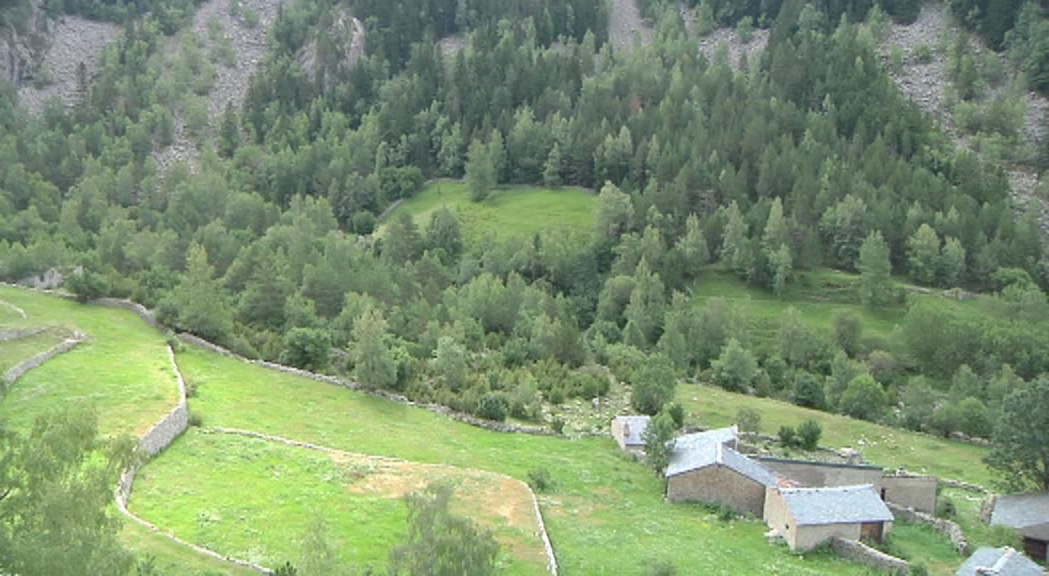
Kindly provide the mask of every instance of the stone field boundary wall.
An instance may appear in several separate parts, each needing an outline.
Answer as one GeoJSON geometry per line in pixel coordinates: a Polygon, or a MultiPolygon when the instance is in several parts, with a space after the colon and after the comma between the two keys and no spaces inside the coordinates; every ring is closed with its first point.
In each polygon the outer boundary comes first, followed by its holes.
{"type": "Polygon", "coordinates": [[[73,333],[64,341],[55,346],[28,359],[23,361],[7,371],[4,375],[4,379],[8,384],[12,384],[22,377],[26,373],[42,365],[53,358],[61,354],[68,352],[86,340],[85,335],[78,333],[73,333]]]}
{"type": "MultiPolygon", "coordinates": [[[[207,433],[241,436],[325,453],[338,456],[362,456],[375,460],[398,463],[416,463],[399,458],[353,453],[315,444],[257,432],[247,430],[219,427],[210,427],[201,431],[207,433]]],[[[542,541],[547,560],[547,568],[550,574],[556,576],[558,572],[557,562],[534,491],[526,482],[501,474],[484,471],[488,474],[520,484],[530,495],[540,537],[542,541]]]]}
{"type": "Polygon", "coordinates": [[[873,567],[879,571],[900,576],[907,576],[910,572],[910,566],[905,560],[889,555],[868,546],[858,541],[834,537],[832,541],[832,547],[839,556],[863,564],[873,567]]]}
{"type": "Polygon", "coordinates": [[[142,460],[122,472],[115,493],[116,504],[122,514],[146,529],[175,543],[188,548],[200,554],[224,561],[265,574],[272,573],[269,569],[253,563],[231,557],[181,539],[130,512],[127,507],[132,494],[134,480],[139,466],[146,461],[167,447],[188,428],[189,415],[185,383],[177,364],[173,350],[167,346],[169,359],[178,384],[179,401],[173,409],[140,438],[138,445],[142,460]]]}
{"type": "Polygon", "coordinates": [[[10,309],[17,313],[22,319],[27,319],[26,312],[21,308],[13,304],[0,300],[0,305],[10,309]]]}
{"type": "Polygon", "coordinates": [[[28,328],[16,329],[0,330],[0,342],[12,341],[30,337],[45,331],[49,328],[45,326],[37,326],[28,328]]]}

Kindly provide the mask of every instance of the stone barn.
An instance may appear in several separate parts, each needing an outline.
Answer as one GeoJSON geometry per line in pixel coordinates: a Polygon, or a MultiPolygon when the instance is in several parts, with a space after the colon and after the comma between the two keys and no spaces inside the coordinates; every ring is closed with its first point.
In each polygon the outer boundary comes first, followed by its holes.
{"type": "Polygon", "coordinates": [[[645,447],[645,443],[643,439],[643,434],[650,420],[650,416],[617,416],[612,420],[611,427],[611,431],[613,436],[621,450],[637,454],[643,454],[645,447]]]}
{"type": "Polygon", "coordinates": [[[835,537],[851,540],[869,539],[879,541],[891,531],[893,516],[874,489],[874,485],[825,488],[789,488],[773,487],[768,490],[764,514],[765,520],[771,528],[782,536],[792,550],[809,550],[835,537]]]}
{"type": "Polygon", "coordinates": [[[756,460],[763,466],[780,477],[789,479],[803,486],[812,487],[830,487],[872,484],[882,500],[904,507],[909,507],[922,512],[934,513],[936,504],[937,478],[933,476],[921,476],[898,473],[885,474],[880,466],[785,459],[759,456],[756,460]]]}
{"type": "Polygon", "coordinates": [[[1004,525],[1016,529],[1023,538],[1024,552],[1028,557],[1041,562],[1049,560],[1049,503],[1049,492],[1043,492],[996,497],[990,519],[990,525],[1004,525]]]}
{"type": "Polygon", "coordinates": [[[984,547],[976,550],[954,574],[958,576],[1041,576],[1045,573],[1039,565],[1010,547],[994,548],[984,547]]]}
{"type": "Polygon", "coordinates": [[[667,480],[666,496],[671,502],[688,501],[700,501],[727,506],[739,514],[759,516],[763,513],[766,490],[776,484],[775,476],[754,461],[727,445],[734,442],[734,435],[725,433],[723,429],[712,434],[683,436],[676,441],[665,475],[667,480]]]}

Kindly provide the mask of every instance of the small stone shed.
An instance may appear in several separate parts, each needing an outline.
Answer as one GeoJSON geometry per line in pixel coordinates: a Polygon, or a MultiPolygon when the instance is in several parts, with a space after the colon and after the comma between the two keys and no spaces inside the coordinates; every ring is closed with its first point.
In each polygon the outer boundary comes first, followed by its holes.
{"type": "Polygon", "coordinates": [[[670,501],[700,501],[724,505],[741,514],[760,516],[764,509],[766,489],[777,484],[775,476],[754,461],[729,446],[735,443],[736,431],[732,428],[684,436],[676,440],[665,475],[667,479],[666,497],[670,501]]]}
{"type": "Polygon", "coordinates": [[[990,525],[1004,525],[1016,529],[1024,539],[1024,552],[1028,557],[1041,562],[1049,560],[1049,492],[998,496],[994,503],[990,521],[990,525]]]}
{"type": "Polygon", "coordinates": [[[643,439],[643,434],[647,427],[650,420],[650,416],[616,416],[611,423],[611,433],[621,450],[637,454],[643,453],[645,448],[645,443],[643,439]]]}
{"type": "Polygon", "coordinates": [[[764,516],[770,528],[782,535],[792,550],[809,550],[834,537],[850,540],[872,539],[880,540],[891,531],[893,516],[874,489],[872,484],[856,486],[821,488],[789,488],[775,487],[769,488],[766,500],[764,516]]]}
{"type": "Polygon", "coordinates": [[[1042,576],[1046,573],[1040,566],[1022,554],[1010,547],[995,548],[983,547],[976,550],[955,573],[956,576],[1042,576]]]}

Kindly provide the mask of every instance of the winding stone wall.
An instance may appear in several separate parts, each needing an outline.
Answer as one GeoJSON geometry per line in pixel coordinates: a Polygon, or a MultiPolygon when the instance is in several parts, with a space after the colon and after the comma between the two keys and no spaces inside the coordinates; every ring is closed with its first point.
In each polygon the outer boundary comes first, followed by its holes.
{"type": "Polygon", "coordinates": [[[91,301],[92,304],[108,308],[113,308],[129,310],[135,313],[147,324],[156,329],[161,330],[166,329],[157,320],[154,313],[141,304],[126,299],[104,298],[100,298],[91,301]]]}
{"type": "Polygon", "coordinates": [[[4,342],[13,340],[17,340],[30,337],[45,331],[49,328],[42,326],[37,326],[23,329],[18,329],[0,330],[0,342],[4,342]]]}
{"type": "Polygon", "coordinates": [[[44,352],[38,354],[20,363],[6,372],[3,377],[9,384],[13,383],[22,377],[27,372],[40,366],[54,357],[69,351],[85,340],[84,336],[76,332],[75,334],[61,343],[44,352]]]}
{"type": "Polygon", "coordinates": [[[896,518],[913,523],[920,523],[929,524],[938,532],[950,539],[953,547],[963,557],[968,556],[970,549],[964,532],[958,524],[952,521],[935,517],[929,514],[907,507],[902,507],[886,501],[887,506],[896,518]]]}
{"type": "Polygon", "coordinates": [[[844,539],[835,537],[832,541],[832,547],[838,555],[844,558],[873,567],[880,571],[895,575],[904,576],[909,574],[909,564],[905,561],[870,547],[858,541],[844,539]]]}

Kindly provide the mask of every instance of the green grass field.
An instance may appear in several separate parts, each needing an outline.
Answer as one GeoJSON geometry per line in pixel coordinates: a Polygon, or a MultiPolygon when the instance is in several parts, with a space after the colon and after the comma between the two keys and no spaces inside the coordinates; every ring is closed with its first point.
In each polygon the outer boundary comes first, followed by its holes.
{"type": "Polygon", "coordinates": [[[186,350],[178,355],[184,375],[199,388],[190,405],[206,426],[246,428],[357,452],[492,471],[526,479],[528,471],[545,467],[558,485],[552,493],[539,495],[550,534],[565,573],[639,573],[655,559],[672,560],[682,572],[695,565],[719,566],[718,573],[838,574],[864,572],[864,568],[822,555],[795,556],[782,546],[769,546],[762,537],[766,527],[759,521],[720,522],[703,507],[664,503],[661,482],[648,468],[620,454],[610,438],[569,439],[492,433],[452,421],[426,411],[411,408],[333,386],[273,372],[197,350],[186,350]],[[287,399],[296,398],[293,408],[287,399]]]}
{"type": "Polygon", "coordinates": [[[481,203],[471,201],[465,183],[452,181],[436,181],[428,184],[420,193],[401,204],[387,219],[403,212],[410,213],[422,229],[429,224],[431,214],[443,206],[456,211],[460,219],[464,243],[469,247],[477,246],[482,240],[486,231],[490,231],[500,238],[529,238],[540,231],[578,229],[590,233],[596,208],[596,195],[589,191],[576,188],[550,189],[527,187],[499,188],[481,203]]]}
{"type": "Polygon", "coordinates": [[[131,312],[83,305],[63,299],[8,287],[0,287],[0,298],[24,309],[28,317],[24,322],[30,325],[54,325],[69,330],[77,329],[86,334],[89,339],[73,350],[57,357],[27,374],[10,389],[2,405],[10,424],[16,428],[27,427],[38,414],[60,407],[90,407],[97,411],[101,429],[108,433],[142,433],[167,413],[177,402],[177,385],[168,358],[163,337],[131,312]]]}
{"type": "Polygon", "coordinates": [[[390,550],[404,540],[407,532],[407,509],[400,497],[435,481],[451,482],[458,489],[452,510],[470,516],[492,531],[503,548],[499,560],[502,574],[541,574],[546,561],[537,529],[530,496],[524,484],[492,474],[440,466],[428,466],[363,457],[346,458],[257,439],[221,434],[204,434],[194,429],[156,460],[137,479],[133,510],[149,521],[169,529],[182,538],[237,557],[270,566],[300,559],[298,544],[311,521],[324,517],[344,567],[383,566],[390,550]]]}
{"type": "Polygon", "coordinates": [[[763,433],[774,435],[782,425],[797,426],[809,418],[820,422],[823,430],[821,445],[834,448],[850,447],[860,451],[869,462],[888,468],[904,467],[912,472],[933,474],[942,477],[990,486],[992,479],[990,471],[982,463],[982,457],[987,453],[986,449],[970,444],[935,437],[797,406],[787,402],[732,393],[713,386],[689,384],[678,385],[676,400],[686,408],[689,422],[703,426],[724,426],[735,422],[738,411],[743,408],[755,409],[761,416],[763,433]]]}

